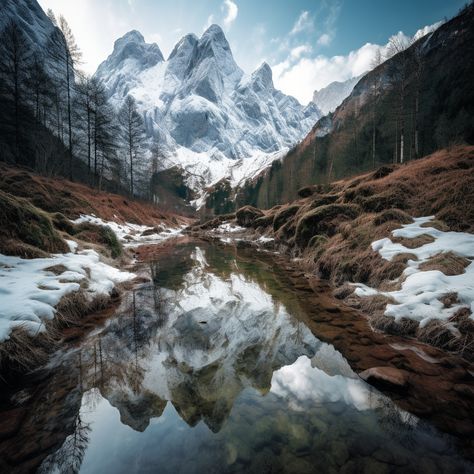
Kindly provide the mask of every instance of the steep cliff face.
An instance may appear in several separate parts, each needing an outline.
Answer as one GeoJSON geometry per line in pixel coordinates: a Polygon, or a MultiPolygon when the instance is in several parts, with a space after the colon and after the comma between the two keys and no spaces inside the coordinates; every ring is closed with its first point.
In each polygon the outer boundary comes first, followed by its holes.
{"type": "Polygon", "coordinates": [[[200,38],[192,34],[184,36],[174,48],[168,59],[165,61],[157,44],[147,44],[140,32],[132,31],[116,41],[113,52],[99,67],[95,75],[107,85],[111,102],[118,108],[128,94],[134,96],[144,117],[149,143],[158,142],[164,168],[177,167],[181,169],[187,185],[201,197],[205,189],[226,177],[234,188],[244,179],[252,177],[272,160],[280,157],[292,146],[304,137],[321,115],[316,105],[312,103],[305,107],[295,99],[275,89],[270,68],[265,62],[252,75],[245,75],[235,61],[229,44],[221,28],[212,24],[200,38]]]}
{"type": "Polygon", "coordinates": [[[264,208],[296,198],[298,189],[310,184],[322,184],[377,167],[384,163],[403,162],[427,155],[438,149],[458,143],[474,144],[474,92],[472,85],[474,78],[474,6],[470,5],[457,16],[433,32],[420,39],[404,52],[396,55],[365,76],[359,81],[350,95],[334,112],[320,119],[302,142],[282,159],[240,188],[235,201],[240,205],[249,204],[264,208]],[[374,83],[378,89],[378,94],[374,94],[374,83]]]}

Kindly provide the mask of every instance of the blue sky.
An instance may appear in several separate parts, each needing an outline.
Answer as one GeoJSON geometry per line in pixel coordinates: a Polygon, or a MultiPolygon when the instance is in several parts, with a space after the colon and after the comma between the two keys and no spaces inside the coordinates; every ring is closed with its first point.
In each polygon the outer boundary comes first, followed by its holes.
{"type": "Polygon", "coordinates": [[[326,0],[112,0],[38,0],[44,9],[52,8],[55,13],[63,13],[71,25],[84,55],[84,69],[92,74],[99,64],[112,50],[114,41],[131,29],[140,30],[148,42],[157,42],[166,57],[180,37],[192,31],[199,36],[209,24],[216,23],[223,26],[237,62],[248,74],[265,60],[273,67],[275,84],[285,92],[295,96],[303,103],[309,102],[313,90],[323,87],[333,80],[343,80],[366,71],[376,48],[385,45],[390,37],[402,31],[405,35],[412,36],[421,28],[452,16],[461,8],[466,0],[326,0]]]}

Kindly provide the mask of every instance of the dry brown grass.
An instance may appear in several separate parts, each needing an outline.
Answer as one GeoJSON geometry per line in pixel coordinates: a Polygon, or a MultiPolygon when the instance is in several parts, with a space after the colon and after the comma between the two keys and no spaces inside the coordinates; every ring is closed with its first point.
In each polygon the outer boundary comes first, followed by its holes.
{"type": "Polygon", "coordinates": [[[436,270],[440,271],[446,275],[449,276],[459,275],[465,272],[465,268],[472,262],[468,259],[457,255],[452,252],[448,252],[446,253],[441,253],[434,256],[427,261],[422,263],[419,268],[423,271],[436,270]]]}
{"type": "Polygon", "coordinates": [[[391,239],[394,243],[398,243],[409,249],[415,249],[427,244],[434,242],[435,240],[431,235],[427,234],[423,234],[413,238],[395,237],[391,237],[391,239]]]}
{"type": "Polygon", "coordinates": [[[67,252],[69,248],[66,243],[54,228],[48,215],[44,212],[33,205],[27,200],[22,198],[18,198],[0,190],[0,252],[18,255],[18,252],[25,253],[26,249],[22,244],[34,247],[45,252],[67,252]],[[19,247],[16,250],[13,242],[18,243],[19,247]]]}
{"type": "Polygon", "coordinates": [[[68,218],[77,218],[81,214],[89,214],[93,213],[105,220],[111,221],[130,222],[138,224],[153,226],[165,222],[169,224],[187,224],[191,220],[168,212],[164,212],[157,207],[150,203],[129,199],[122,196],[97,190],[81,184],[62,179],[56,179],[39,176],[29,171],[8,166],[0,162],[0,190],[18,197],[26,198],[34,205],[49,213],[61,213],[68,218]]]}
{"type": "Polygon", "coordinates": [[[426,222],[420,225],[420,227],[428,228],[431,227],[444,232],[449,231],[449,227],[443,222],[437,219],[435,219],[428,222],[426,222]]]}
{"type": "Polygon", "coordinates": [[[15,328],[10,335],[9,339],[0,344],[0,373],[24,373],[34,369],[46,363],[50,354],[59,347],[62,337],[62,329],[73,326],[79,326],[84,317],[107,308],[111,304],[111,298],[118,295],[115,293],[111,296],[99,295],[91,300],[84,291],[80,290],[64,296],[56,307],[57,311],[53,320],[45,321],[43,331],[34,336],[30,335],[22,326],[15,328]]]}

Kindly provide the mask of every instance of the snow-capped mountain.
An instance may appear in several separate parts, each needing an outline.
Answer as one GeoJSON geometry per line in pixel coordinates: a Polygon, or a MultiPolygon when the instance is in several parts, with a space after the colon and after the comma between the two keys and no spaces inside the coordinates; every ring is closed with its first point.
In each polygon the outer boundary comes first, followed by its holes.
{"type": "Polygon", "coordinates": [[[235,62],[227,39],[219,26],[211,25],[200,38],[190,33],[180,40],[166,61],[157,44],[147,44],[139,32],[131,31],[115,42],[112,54],[99,67],[95,75],[107,86],[111,102],[118,108],[127,94],[134,96],[144,117],[149,143],[157,142],[166,167],[177,165],[187,172],[187,184],[197,192],[227,176],[234,186],[282,155],[308,132],[322,114],[313,103],[304,107],[296,99],[276,90],[273,84],[271,68],[265,62],[252,75],[246,75],[235,62]]]}
{"type": "Polygon", "coordinates": [[[358,76],[349,79],[343,82],[334,81],[327,86],[319,90],[314,92],[312,101],[324,115],[334,111],[343,101],[346,98],[350,95],[354,87],[362,76],[358,76]]]}

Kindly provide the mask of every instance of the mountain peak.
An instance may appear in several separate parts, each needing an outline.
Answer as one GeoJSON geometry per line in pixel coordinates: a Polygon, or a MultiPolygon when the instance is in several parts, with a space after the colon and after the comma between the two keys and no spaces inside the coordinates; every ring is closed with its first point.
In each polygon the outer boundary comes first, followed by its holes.
{"type": "Polygon", "coordinates": [[[257,85],[258,89],[262,89],[266,88],[273,87],[272,71],[270,66],[264,61],[252,74],[252,82],[257,85]]]}
{"type": "Polygon", "coordinates": [[[110,75],[110,71],[113,71],[122,68],[125,63],[129,64],[132,60],[137,71],[145,70],[165,60],[159,47],[156,43],[147,44],[143,36],[138,30],[131,30],[115,41],[113,51],[107,59],[99,65],[96,76],[103,79],[105,76],[110,75]]]}
{"type": "Polygon", "coordinates": [[[183,36],[180,40],[174,47],[168,58],[169,61],[176,56],[182,54],[187,51],[193,48],[198,42],[198,37],[194,34],[188,34],[183,36]]]}
{"type": "Polygon", "coordinates": [[[131,30],[115,41],[114,45],[114,49],[122,47],[127,44],[132,42],[135,43],[145,43],[145,41],[143,35],[137,30],[131,30]]]}
{"type": "Polygon", "coordinates": [[[220,26],[216,24],[211,24],[213,25],[209,26],[203,34],[201,38],[201,39],[208,38],[223,39],[227,42],[224,32],[220,26]]]}

